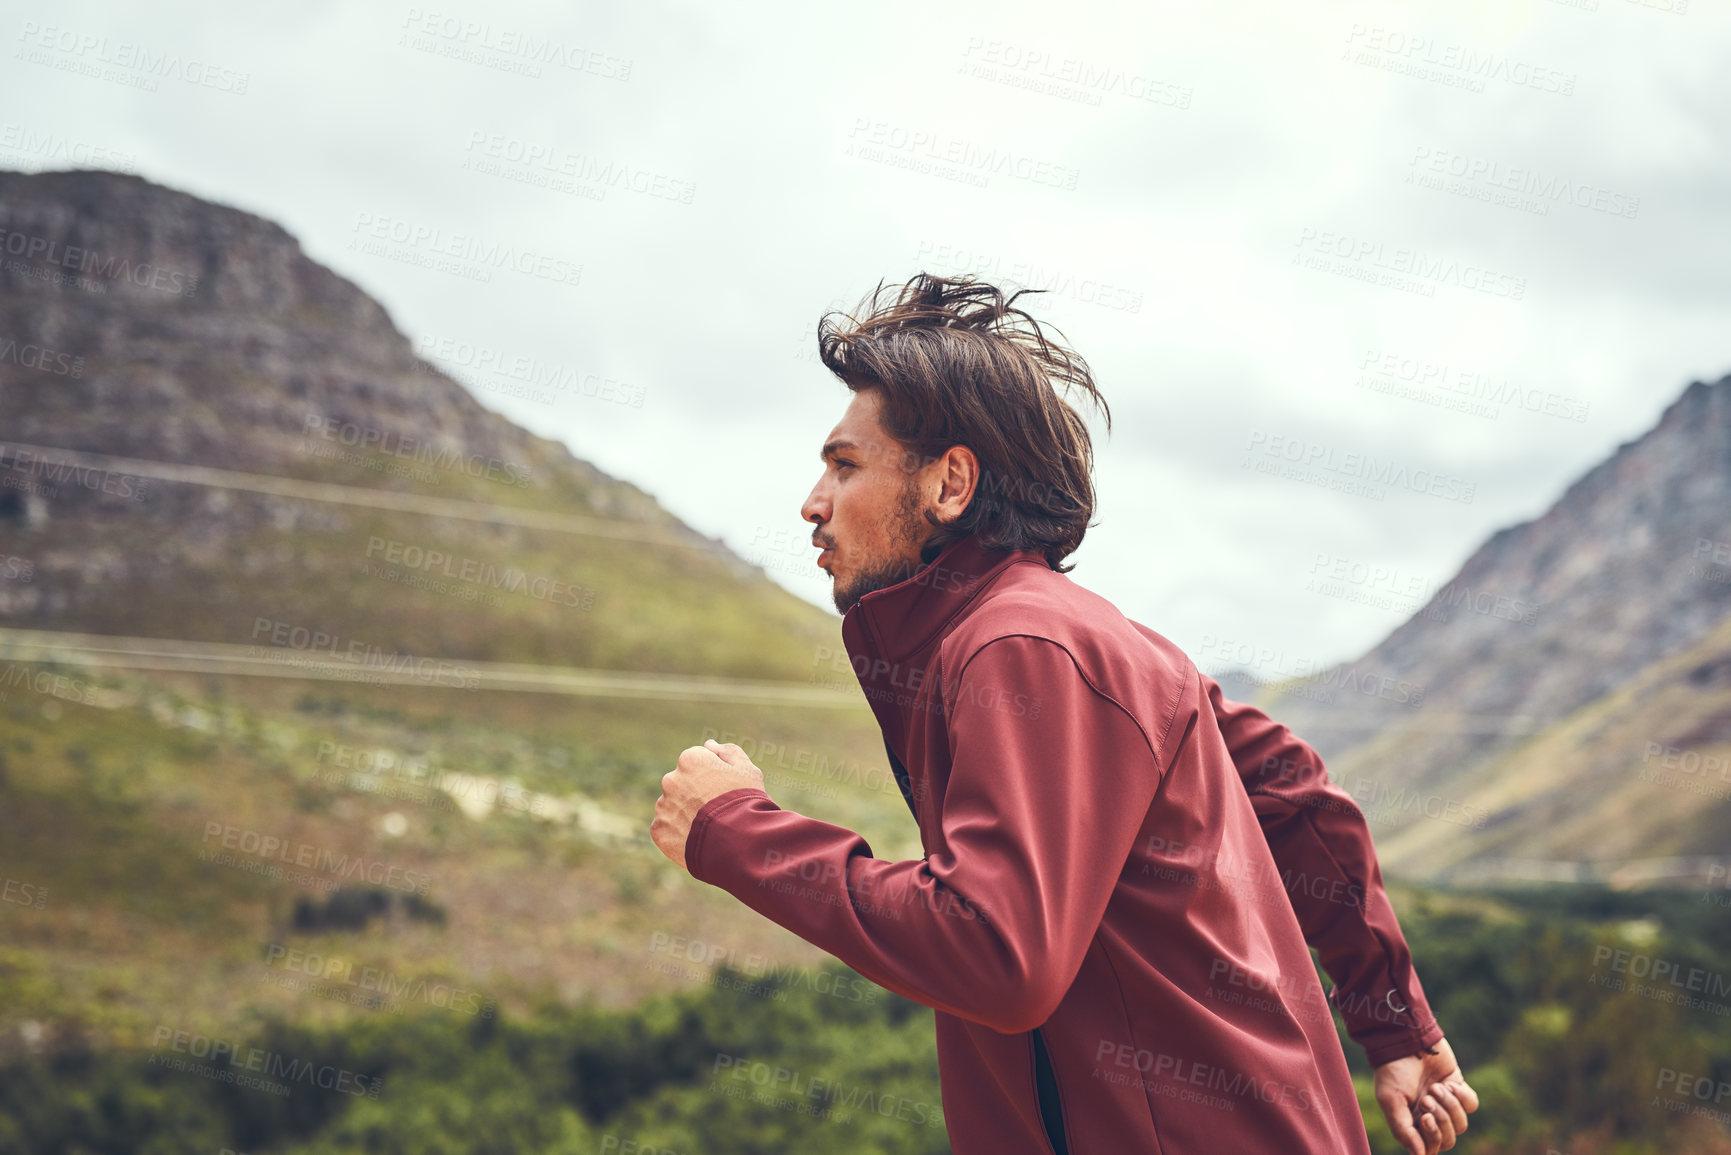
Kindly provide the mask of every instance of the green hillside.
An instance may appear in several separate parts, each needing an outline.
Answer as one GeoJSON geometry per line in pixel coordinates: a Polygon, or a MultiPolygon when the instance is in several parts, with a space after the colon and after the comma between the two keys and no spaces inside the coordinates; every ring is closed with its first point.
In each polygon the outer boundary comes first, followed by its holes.
{"type": "MultiPolygon", "coordinates": [[[[1543,877],[1544,863],[1578,863],[1588,847],[1599,879],[1618,885],[1665,885],[1726,889],[1731,853],[1723,832],[1731,826],[1731,669],[1731,619],[1701,641],[1646,668],[1610,694],[1527,737],[1500,755],[1440,787],[1360,790],[1378,836],[1378,852],[1387,868],[1412,878],[1469,882],[1543,877]]],[[[1332,775],[1349,785],[1361,778],[1382,782],[1400,757],[1397,737],[1386,737],[1353,750],[1330,767],[1332,775]]]]}
{"type": "Polygon", "coordinates": [[[423,359],[364,291],[311,261],[276,224],[126,175],[0,173],[0,199],[11,227],[199,275],[174,295],[120,281],[95,294],[11,267],[0,272],[0,320],[10,335],[79,351],[77,375],[0,361],[0,919],[0,1061],[136,1051],[162,1026],[238,1036],[276,1018],[306,1026],[404,1022],[418,1014],[530,1014],[543,1005],[629,1007],[651,994],[704,986],[716,960],[750,961],[757,970],[820,962],[820,953],[667,862],[646,835],[662,777],[682,749],[714,736],[752,752],[780,804],[862,830],[884,855],[917,856],[920,846],[857,685],[831,668],[839,624],[666,512],[651,496],[504,420],[423,359]]]}
{"type": "Polygon", "coordinates": [[[689,974],[656,970],[655,935],[680,936],[782,960],[814,961],[819,953],[672,866],[646,838],[659,780],[681,748],[718,733],[760,752],[770,791],[784,806],[862,829],[886,854],[918,855],[917,835],[884,770],[881,743],[865,712],[825,711],[821,720],[760,707],[483,693],[455,689],[365,688],[277,679],[117,675],[6,662],[0,666],[1,872],[48,895],[41,909],[7,906],[0,969],[0,1037],[14,1038],[27,1020],[100,1041],[133,1046],[162,1018],[232,1031],[271,1007],[311,1022],[352,1013],[350,1007],[274,985],[266,957],[276,943],[415,978],[437,979],[512,1008],[542,996],[620,1004],[692,981],[689,974]],[[393,903],[384,916],[356,930],[297,927],[296,901],[327,902],[334,887],[371,884],[393,903]]]}

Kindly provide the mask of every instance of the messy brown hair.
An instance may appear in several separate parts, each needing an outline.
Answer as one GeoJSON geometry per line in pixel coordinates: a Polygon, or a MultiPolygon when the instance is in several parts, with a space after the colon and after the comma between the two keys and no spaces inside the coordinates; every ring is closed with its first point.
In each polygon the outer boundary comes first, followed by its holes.
{"type": "Polygon", "coordinates": [[[1040,549],[1052,570],[1069,571],[1062,561],[1079,546],[1095,509],[1092,444],[1084,419],[1059,391],[1076,394],[1100,408],[1110,431],[1110,412],[1084,360],[1014,303],[1031,289],[1006,296],[999,288],[971,277],[945,278],[922,273],[902,286],[879,285],[852,314],[825,313],[817,329],[821,362],[855,393],[872,387],[882,391],[881,419],[887,432],[905,448],[915,467],[934,461],[948,448],[963,444],[978,457],[981,473],[976,493],[959,519],[944,527],[928,509],[926,518],[939,531],[922,550],[922,560],[929,563],[946,544],[975,533],[988,549],[1040,549]]]}

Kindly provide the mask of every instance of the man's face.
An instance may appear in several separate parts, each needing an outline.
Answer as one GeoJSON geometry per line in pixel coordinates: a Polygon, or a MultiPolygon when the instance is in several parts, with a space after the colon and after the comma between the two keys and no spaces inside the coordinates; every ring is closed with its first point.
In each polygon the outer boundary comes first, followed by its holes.
{"type": "Polygon", "coordinates": [[[855,393],[842,419],[829,434],[820,455],[826,469],[800,509],[803,518],[814,523],[813,544],[822,548],[816,563],[833,577],[833,600],[843,615],[865,594],[908,578],[921,567],[920,548],[935,530],[925,518],[927,474],[883,428],[880,422],[881,389],[867,388],[855,393]]]}

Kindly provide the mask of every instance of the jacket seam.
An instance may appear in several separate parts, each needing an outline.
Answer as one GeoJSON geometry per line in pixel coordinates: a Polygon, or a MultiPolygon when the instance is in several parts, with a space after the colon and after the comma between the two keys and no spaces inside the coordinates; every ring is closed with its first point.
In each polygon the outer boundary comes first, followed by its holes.
{"type": "MultiPolygon", "coordinates": [[[[1159,742],[1163,754],[1181,702],[1190,685],[1192,677],[1198,673],[1193,663],[1186,661],[1184,669],[1184,674],[1174,692],[1159,742]]],[[[1163,766],[1162,775],[1167,768],[1163,766]]]]}
{"type": "MultiPolygon", "coordinates": [[[[1121,1008],[1126,1031],[1130,1038],[1134,1054],[1140,1052],[1132,1018],[1128,1011],[1129,1003],[1123,988],[1123,983],[1108,942],[1097,934],[1096,939],[1100,944],[1103,956],[1111,973],[1121,1008]]],[[[1163,1155],[1165,1148],[1161,1138],[1152,1100],[1145,1082],[1142,1086],[1150,1127],[1153,1132],[1155,1145],[1154,1155],[1163,1155]]]]}
{"type": "Polygon", "coordinates": [[[686,866],[688,870],[701,859],[701,854],[717,815],[725,810],[744,803],[751,795],[741,793],[748,791],[768,797],[767,793],[756,787],[742,786],[733,788],[706,801],[693,818],[692,827],[688,830],[685,851],[686,866]],[[729,799],[727,795],[740,795],[729,799]]]}
{"type": "MultiPolygon", "coordinates": [[[[1394,973],[1393,966],[1394,953],[1391,942],[1370,919],[1368,886],[1371,880],[1367,876],[1365,880],[1367,888],[1363,904],[1364,924],[1383,952],[1382,969],[1391,989],[1406,994],[1394,973]]],[[[1332,847],[1314,823],[1314,816],[1307,813],[1300,816],[1323,851],[1340,876],[1348,879],[1352,877],[1335,855],[1332,847]]],[[[1419,1017],[1409,1004],[1405,1013],[1409,1016],[1411,1022],[1407,1024],[1395,1024],[1415,1039],[1420,1038],[1428,1027],[1419,1025],[1419,1017]]]]}
{"type": "MultiPolygon", "coordinates": [[[[1135,726],[1164,775],[1160,745],[1151,740],[1146,729],[1134,713],[1115,698],[1095,684],[1067,646],[1056,640],[1042,635],[1018,632],[997,635],[978,646],[962,665],[954,680],[958,691],[968,669],[974,660],[990,646],[1004,640],[1023,638],[1044,642],[1056,648],[1070,660],[1079,677],[1095,695],[1115,706],[1135,726]]],[[[1167,732],[1175,715],[1183,685],[1178,696],[1175,695],[1167,722],[1167,732]]],[[[952,708],[945,702],[946,712],[952,708]]]]}
{"type": "MultiPolygon", "coordinates": [[[[895,655],[896,660],[902,660],[931,646],[935,638],[941,641],[953,622],[983,594],[998,583],[1007,572],[1017,564],[1040,565],[1044,568],[1043,562],[1033,558],[1012,558],[1008,561],[999,563],[999,568],[986,579],[977,583],[975,588],[962,597],[951,613],[947,615],[913,646],[895,655]]],[[[866,623],[871,631],[880,653],[888,653],[868,619],[866,623]]],[[[904,580],[913,581],[916,574],[904,580]]]]}

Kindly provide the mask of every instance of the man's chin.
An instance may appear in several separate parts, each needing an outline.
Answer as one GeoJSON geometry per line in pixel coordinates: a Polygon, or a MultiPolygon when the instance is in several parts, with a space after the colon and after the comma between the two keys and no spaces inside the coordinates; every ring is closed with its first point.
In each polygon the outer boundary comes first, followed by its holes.
{"type": "Polygon", "coordinates": [[[852,575],[845,579],[832,573],[832,597],[839,612],[844,615],[865,595],[896,584],[909,577],[918,564],[904,561],[886,565],[876,569],[852,575]]]}
{"type": "Polygon", "coordinates": [[[854,593],[850,588],[844,587],[839,579],[832,575],[832,599],[838,612],[844,616],[863,595],[854,593]]]}

